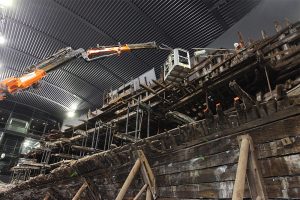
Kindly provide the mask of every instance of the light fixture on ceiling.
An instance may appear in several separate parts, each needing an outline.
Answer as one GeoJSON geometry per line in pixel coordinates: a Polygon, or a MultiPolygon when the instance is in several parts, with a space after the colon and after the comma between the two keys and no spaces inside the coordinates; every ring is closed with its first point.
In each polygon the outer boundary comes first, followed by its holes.
{"type": "Polygon", "coordinates": [[[0,0],[0,6],[7,7],[11,7],[13,4],[13,0],[0,0]]]}
{"type": "Polygon", "coordinates": [[[68,117],[71,118],[75,116],[75,111],[68,111],[67,114],[68,117]]]}
{"type": "Polygon", "coordinates": [[[6,40],[4,36],[2,35],[0,35],[0,44],[5,44],[6,42],[6,40]]]}

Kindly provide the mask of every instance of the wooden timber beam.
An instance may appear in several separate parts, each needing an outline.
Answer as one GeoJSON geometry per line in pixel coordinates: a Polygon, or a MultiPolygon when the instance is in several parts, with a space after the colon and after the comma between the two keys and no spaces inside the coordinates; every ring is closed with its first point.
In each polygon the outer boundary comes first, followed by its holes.
{"type": "Polygon", "coordinates": [[[46,194],[43,200],[56,200],[60,199],[56,196],[61,196],[59,195],[56,193],[56,195],[52,188],[50,188],[46,193],[46,194]]]}
{"type": "Polygon", "coordinates": [[[156,187],[156,183],[154,175],[150,166],[145,155],[144,154],[142,150],[138,150],[137,152],[140,159],[141,159],[142,165],[141,164],[142,177],[144,181],[144,182],[148,184],[148,189],[150,190],[154,200],[155,198],[156,200],[157,194],[156,187]]]}
{"type": "Polygon", "coordinates": [[[84,182],[75,195],[72,199],[73,200],[78,200],[83,192],[85,191],[88,186],[89,185],[85,182],[84,182]]]}
{"type": "Polygon", "coordinates": [[[88,186],[88,188],[94,200],[101,200],[102,198],[99,191],[98,187],[97,187],[92,179],[88,178],[85,177],[84,179],[88,186]]]}
{"type": "Polygon", "coordinates": [[[234,200],[241,200],[244,198],[244,194],[246,175],[247,175],[248,184],[252,199],[257,199],[264,200],[268,199],[267,195],[260,170],[258,166],[257,158],[255,152],[255,150],[252,139],[249,135],[243,135],[238,137],[240,148],[240,152],[237,169],[232,198],[234,200]]]}
{"type": "Polygon", "coordinates": [[[51,156],[58,157],[66,159],[76,159],[76,160],[80,158],[80,156],[71,155],[67,154],[57,153],[58,154],[54,154],[51,156]]]}
{"type": "Polygon", "coordinates": [[[136,142],[136,139],[132,136],[128,134],[122,133],[118,133],[114,134],[114,137],[119,139],[131,142],[136,142]]]}
{"type": "Polygon", "coordinates": [[[116,200],[123,200],[124,197],[130,185],[133,180],[139,169],[141,170],[142,176],[143,179],[145,184],[139,192],[135,197],[134,199],[138,199],[145,190],[147,189],[146,195],[147,199],[151,200],[152,198],[155,199],[157,198],[157,194],[156,183],[154,175],[146,158],[142,150],[137,150],[137,155],[138,157],[135,163],[130,172],[116,198],[116,200]]]}
{"type": "Polygon", "coordinates": [[[166,86],[164,85],[160,82],[156,80],[152,80],[154,83],[162,88],[166,89],[166,86]]]}
{"type": "Polygon", "coordinates": [[[138,200],[141,196],[143,192],[147,189],[148,185],[146,184],[145,184],[134,198],[133,200],[138,200]]]}
{"type": "Polygon", "coordinates": [[[162,101],[166,102],[166,103],[170,104],[172,103],[168,100],[160,96],[159,95],[156,91],[149,87],[143,84],[140,84],[140,86],[151,93],[156,96],[162,101]]]}
{"type": "Polygon", "coordinates": [[[62,160],[58,162],[50,164],[51,169],[57,168],[58,167],[64,164],[68,164],[74,162],[72,161],[76,161],[72,159],[73,160],[62,160]]]}
{"type": "Polygon", "coordinates": [[[155,94],[157,94],[157,92],[151,88],[143,84],[140,84],[140,86],[149,92],[155,94]]]}
{"type": "Polygon", "coordinates": [[[43,200],[49,200],[51,195],[48,191],[46,194],[46,195],[43,200]]]}
{"type": "Polygon", "coordinates": [[[122,187],[120,191],[115,200],[122,200],[126,193],[130,185],[138,171],[141,165],[141,160],[138,158],[135,163],[129,174],[122,187]]]}
{"type": "Polygon", "coordinates": [[[74,149],[86,152],[100,152],[102,151],[94,148],[93,148],[81,146],[76,145],[72,145],[71,148],[74,149]]]}

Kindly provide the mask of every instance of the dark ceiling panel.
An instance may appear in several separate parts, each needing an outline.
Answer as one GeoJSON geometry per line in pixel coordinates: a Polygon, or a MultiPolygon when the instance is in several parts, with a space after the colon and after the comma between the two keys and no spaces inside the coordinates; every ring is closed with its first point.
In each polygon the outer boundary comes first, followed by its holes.
{"type": "MultiPolygon", "coordinates": [[[[7,9],[4,34],[8,40],[6,46],[0,48],[0,61],[2,65],[0,77],[2,79],[20,74],[25,68],[54,53],[58,50],[67,46],[86,49],[97,45],[107,45],[122,43],[136,43],[154,41],[174,47],[180,47],[188,49],[195,47],[204,47],[220,35],[258,4],[259,0],[201,0],[197,1],[191,0],[91,0],[87,1],[77,0],[15,0],[14,7],[7,9]]],[[[35,91],[31,89],[26,92],[17,94],[12,100],[30,105],[54,114],[60,118],[65,118],[65,113],[73,103],[79,104],[78,109],[84,112],[91,108],[101,107],[103,90],[115,89],[130,80],[153,68],[158,73],[168,53],[160,50],[142,50],[133,53],[88,63],[83,60],[72,61],[60,69],[49,74],[42,82],[41,88],[35,91]]]]}

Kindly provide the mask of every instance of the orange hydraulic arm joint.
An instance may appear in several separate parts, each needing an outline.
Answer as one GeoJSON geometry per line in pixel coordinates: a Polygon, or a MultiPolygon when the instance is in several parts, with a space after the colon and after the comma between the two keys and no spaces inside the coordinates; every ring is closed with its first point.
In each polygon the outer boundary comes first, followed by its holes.
{"type": "Polygon", "coordinates": [[[155,42],[149,42],[147,43],[131,44],[127,44],[121,45],[121,44],[114,46],[101,46],[97,45],[97,47],[88,49],[87,51],[82,54],[82,56],[85,60],[90,61],[98,59],[112,56],[116,55],[120,55],[122,53],[126,52],[130,52],[131,50],[146,49],[159,49],[159,48],[155,42]]]}
{"type": "Polygon", "coordinates": [[[57,52],[49,57],[42,60],[36,64],[26,68],[24,74],[18,77],[10,77],[1,81],[0,82],[0,100],[6,99],[7,95],[16,93],[21,90],[25,90],[31,87],[37,87],[41,79],[45,77],[47,73],[58,68],[63,64],[72,60],[80,56],[85,51],[82,49],[73,50],[70,46],[66,48],[62,49],[57,52]]]}

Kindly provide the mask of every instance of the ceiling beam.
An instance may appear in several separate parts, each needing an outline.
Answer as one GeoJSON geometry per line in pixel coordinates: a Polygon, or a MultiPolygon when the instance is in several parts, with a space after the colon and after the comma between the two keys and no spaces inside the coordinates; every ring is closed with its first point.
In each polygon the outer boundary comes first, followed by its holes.
{"type": "MultiPolygon", "coordinates": [[[[109,39],[112,43],[116,43],[116,45],[119,41],[117,39],[110,35],[105,32],[99,28],[95,25],[89,22],[85,19],[72,11],[68,8],[63,5],[55,0],[50,1],[53,2],[55,5],[64,10],[64,12],[68,13],[69,14],[73,17],[81,22],[93,30],[97,32],[107,39],[108,41],[109,39]]],[[[150,69],[153,68],[148,64],[143,60],[144,59],[139,58],[136,54],[132,53],[133,54],[129,54],[134,58],[150,69]]],[[[123,83],[126,83],[126,81],[123,81],[123,83]]]]}
{"type": "Polygon", "coordinates": [[[129,0],[121,0],[130,6],[133,10],[143,17],[145,21],[149,23],[152,27],[166,39],[169,43],[168,45],[175,47],[177,47],[179,46],[174,39],[170,36],[161,28],[147,15],[136,5],[129,0]]]}

